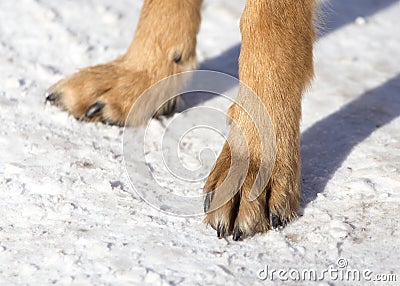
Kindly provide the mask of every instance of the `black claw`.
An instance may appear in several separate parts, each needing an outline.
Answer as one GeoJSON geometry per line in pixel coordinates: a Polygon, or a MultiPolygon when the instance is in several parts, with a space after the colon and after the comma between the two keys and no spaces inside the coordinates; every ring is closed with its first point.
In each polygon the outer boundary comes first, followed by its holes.
{"type": "Polygon", "coordinates": [[[237,228],[234,232],[233,239],[234,241],[238,241],[242,236],[243,235],[243,231],[239,228],[237,228]]]}
{"type": "Polygon", "coordinates": [[[204,213],[207,213],[210,208],[212,197],[212,193],[210,192],[211,193],[207,193],[204,200],[204,213]]]}
{"type": "Polygon", "coordinates": [[[270,219],[271,227],[274,229],[276,229],[282,226],[283,226],[283,224],[279,216],[274,214],[272,214],[270,215],[270,219]]]}
{"type": "Polygon", "coordinates": [[[46,97],[46,101],[52,102],[56,101],[59,97],[59,94],[55,93],[51,93],[46,97]]]}
{"type": "Polygon", "coordinates": [[[182,59],[182,55],[176,52],[174,54],[174,61],[176,64],[180,63],[181,59],[182,59]]]}
{"type": "Polygon", "coordinates": [[[105,106],[105,104],[100,102],[96,102],[96,103],[90,106],[85,114],[87,118],[92,118],[98,114],[105,106]]]}
{"type": "Polygon", "coordinates": [[[222,234],[221,236],[222,232],[221,230],[222,228],[221,223],[218,223],[217,230],[217,236],[218,238],[222,238],[222,234]]]}

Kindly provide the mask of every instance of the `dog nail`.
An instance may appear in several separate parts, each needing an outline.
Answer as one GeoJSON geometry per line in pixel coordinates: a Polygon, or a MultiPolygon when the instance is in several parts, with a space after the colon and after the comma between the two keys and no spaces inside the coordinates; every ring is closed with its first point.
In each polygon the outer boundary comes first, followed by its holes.
{"type": "Polygon", "coordinates": [[[221,232],[222,227],[220,222],[219,221],[217,228],[217,236],[218,238],[222,238],[222,230],[221,232]]]}
{"type": "Polygon", "coordinates": [[[96,115],[104,108],[105,104],[100,102],[97,102],[89,107],[86,113],[86,117],[88,118],[92,118],[96,115]]]}
{"type": "Polygon", "coordinates": [[[177,64],[181,61],[182,57],[182,55],[177,53],[174,54],[174,59],[173,59],[176,64],[177,64]]]}
{"type": "Polygon", "coordinates": [[[55,93],[51,93],[46,97],[46,101],[52,102],[56,101],[59,97],[59,94],[55,93]]]}
{"type": "Polygon", "coordinates": [[[234,241],[238,241],[241,237],[243,234],[242,230],[239,228],[237,228],[234,233],[233,238],[234,241]]]}
{"type": "Polygon", "coordinates": [[[205,198],[204,201],[204,213],[207,213],[210,208],[211,201],[212,197],[211,193],[207,193],[205,198]]]}
{"type": "Polygon", "coordinates": [[[271,214],[270,220],[272,228],[275,229],[276,229],[283,225],[281,220],[280,220],[279,216],[275,215],[276,214],[271,214]]]}

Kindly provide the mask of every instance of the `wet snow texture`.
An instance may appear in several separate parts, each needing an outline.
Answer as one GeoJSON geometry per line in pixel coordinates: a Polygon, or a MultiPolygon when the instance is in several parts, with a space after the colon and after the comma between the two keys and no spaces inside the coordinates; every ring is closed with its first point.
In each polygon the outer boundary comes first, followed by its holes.
{"type": "MultiPolygon", "coordinates": [[[[400,138],[400,36],[398,23],[400,3],[393,0],[334,0],[326,7],[320,37],[315,47],[316,78],[310,91],[305,94],[302,126],[303,206],[300,218],[281,231],[274,231],[237,243],[229,239],[218,240],[214,231],[203,226],[201,217],[183,218],[162,214],[141,201],[131,189],[123,168],[122,147],[122,128],[79,122],[58,109],[44,104],[44,92],[52,83],[79,68],[110,60],[125,51],[132,37],[142,2],[126,0],[88,0],[84,1],[17,0],[0,2],[0,285],[18,284],[43,285],[49,284],[112,285],[134,284],[139,285],[212,285],[281,285],[280,281],[259,281],[256,273],[267,264],[270,268],[322,270],[335,263],[339,257],[346,258],[351,268],[369,269],[375,273],[399,273],[400,138]]],[[[202,69],[214,69],[236,76],[240,37],[238,23],[244,1],[217,0],[205,2],[198,49],[202,69]]],[[[319,285],[351,285],[351,282],[319,281],[319,285]]],[[[210,143],[207,138],[193,137],[195,144],[210,143]]],[[[186,158],[197,156],[187,149],[186,158]]]]}

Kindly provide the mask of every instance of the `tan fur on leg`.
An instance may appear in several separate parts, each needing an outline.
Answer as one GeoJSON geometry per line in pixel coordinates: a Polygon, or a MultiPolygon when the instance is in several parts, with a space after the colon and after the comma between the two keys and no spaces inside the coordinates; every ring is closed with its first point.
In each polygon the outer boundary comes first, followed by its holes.
{"type": "MultiPolygon", "coordinates": [[[[240,203],[233,232],[234,240],[259,232],[263,232],[267,230],[277,221],[285,223],[295,217],[299,206],[300,189],[299,185],[300,171],[300,161],[299,152],[300,136],[299,125],[301,114],[301,96],[304,89],[310,81],[313,75],[312,47],[314,36],[313,18],[314,0],[301,1],[295,0],[247,0],[246,7],[241,19],[242,47],[239,62],[239,73],[241,81],[248,85],[259,97],[266,107],[274,126],[277,144],[276,161],[272,176],[267,187],[261,196],[251,203],[248,199],[254,177],[258,173],[259,162],[263,155],[260,150],[260,143],[253,139],[257,136],[249,118],[241,113],[239,109],[235,108],[234,120],[240,127],[249,144],[250,158],[250,168],[245,181],[240,190],[240,203]]],[[[218,162],[212,172],[206,186],[213,185],[217,187],[220,182],[214,180],[225,173],[224,166],[218,162]]],[[[205,221],[215,227],[221,215],[219,209],[207,213],[205,221]]],[[[221,157],[217,160],[226,160],[221,157]]],[[[224,220],[229,221],[229,217],[224,220]]]]}

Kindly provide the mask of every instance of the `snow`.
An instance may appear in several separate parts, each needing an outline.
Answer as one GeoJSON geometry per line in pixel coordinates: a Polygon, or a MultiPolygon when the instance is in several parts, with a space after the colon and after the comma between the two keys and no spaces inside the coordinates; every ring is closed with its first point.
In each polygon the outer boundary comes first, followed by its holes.
{"type": "MultiPolygon", "coordinates": [[[[131,40],[140,11],[141,1],[86,0],[82,1],[19,0],[0,2],[0,227],[0,284],[43,285],[51,284],[100,285],[257,285],[282,284],[279,280],[260,280],[257,273],[266,266],[277,269],[309,269],[322,270],[336,264],[339,258],[345,258],[352,269],[368,269],[378,274],[400,274],[399,252],[400,224],[398,213],[400,198],[400,36],[398,29],[399,2],[392,0],[363,0],[333,1],[324,5],[325,15],[321,24],[320,38],[315,46],[316,77],[312,87],[304,96],[302,130],[302,173],[303,206],[300,218],[285,228],[238,242],[227,239],[217,239],[214,231],[202,225],[202,217],[177,217],[160,212],[143,202],[131,188],[124,169],[122,148],[123,128],[79,122],[58,109],[44,104],[45,91],[52,83],[79,68],[107,61],[124,52],[131,40]]],[[[205,3],[198,49],[202,69],[213,69],[236,76],[240,37],[238,25],[244,1],[214,0],[205,3]]],[[[220,140],[208,140],[198,133],[191,136],[193,149],[187,147],[182,155],[189,167],[196,162],[195,149],[208,143],[212,149],[220,150],[220,140]]],[[[326,280],[314,282],[302,281],[303,285],[351,285],[355,282],[326,280]]],[[[167,182],[171,188],[185,188],[181,183],[172,180],[167,182]]],[[[210,99],[209,104],[220,104],[218,99],[210,99]]]]}

